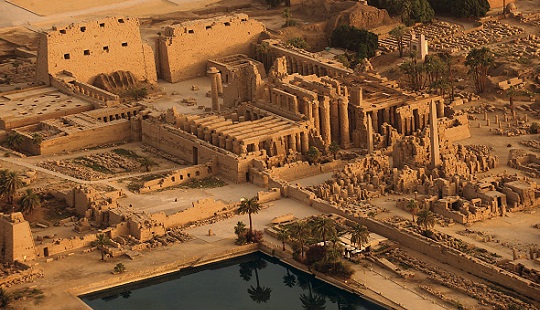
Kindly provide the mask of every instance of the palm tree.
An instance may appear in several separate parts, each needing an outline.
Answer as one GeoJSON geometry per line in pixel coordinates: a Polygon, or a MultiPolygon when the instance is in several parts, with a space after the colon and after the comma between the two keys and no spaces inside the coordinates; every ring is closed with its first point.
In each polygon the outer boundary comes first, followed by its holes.
{"type": "Polygon", "coordinates": [[[403,41],[406,29],[403,25],[400,24],[394,28],[389,32],[390,36],[396,39],[397,43],[398,50],[399,52],[400,58],[403,57],[403,41]]]}
{"type": "Polygon", "coordinates": [[[474,48],[470,50],[466,57],[464,64],[470,68],[468,72],[472,77],[476,87],[477,93],[482,93],[485,89],[487,78],[489,68],[493,65],[494,59],[493,54],[490,49],[486,47],[479,48],[481,49],[474,48]]]}
{"type": "Polygon", "coordinates": [[[328,149],[331,154],[333,154],[334,160],[338,159],[337,158],[337,154],[339,153],[340,148],[339,144],[335,141],[331,141],[333,142],[329,145],[328,149]]]}
{"type": "Polygon", "coordinates": [[[41,206],[41,200],[39,196],[30,188],[26,189],[22,196],[20,200],[21,212],[26,213],[32,213],[36,208],[41,206]]]}
{"type": "Polygon", "coordinates": [[[23,185],[18,173],[14,171],[3,170],[0,174],[0,196],[7,197],[8,203],[13,204],[14,202],[14,198],[18,189],[23,185]]]}
{"type": "Polygon", "coordinates": [[[283,228],[277,228],[277,239],[282,242],[282,250],[285,251],[286,249],[285,244],[286,246],[286,241],[290,240],[289,239],[289,231],[283,228]]]}
{"type": "Polygon", "coordinates": [[[314,233],[321,237],[323,241],[324,246],[326,247],[326,241],[328,236],[333,237],[331,236],[337,235],[336,226],[335,222],[333,219],[323,216],[319,217],[317,217],[314,221],[314,233]]]}
{"type": "Polygon", "coordinates": [[[236,226],[234,227],[235,233],[238,237],[239,237],[245,233],[246,227],[245,229],[245,225],[242,221],[238,221],[236,226]]]}
{"type": "Polygon", "coordinates": [[[101,233],[96,235],[96,241],[95,239],[94,244],[101,252],[101,260],[104,260],[105,249],[105,245],[106,246],[111,244],[111,241],[109,237],[105,234],[101,233]]]}
{"type": "Polygon", "coordinates": [[[296,277],[295,275],[290,273],[289,268],[287,268],[287,274],[283,276],[283,283],[287,286],[291,288],[295,286],[296,284],[296,277]]]}
{"type": "Polygon", "coordinates": [[[248,214],[249,220],[249,232],[248,241],[250,241],[253,235],[252,220],[252,216],[250,216],[254,213],[257,214],[262,207],[262,206],[258,201],[257,197],[254,197],[249,199],[243,198],[241,200],[240,206],[238,212],[241,214],[248,214]]]}
{"type": "Polygon", "coordinates": [[[358,245],[359,248],[361,248],[363,244],[367,243],[369,239],[369,232],[366,226],[358,224],[354,227],[354,228],[351,235],[351,241],[354,246],[358,245]]]}
{"type": "Polygon", "coordinates": [[[305,222],[302,222],[298,221],[291,225],[289,229],[290,229],[290,233],[293,238],[297,240],[296,241],[300,243],[301,256],[303,259],[304,255],[304,245],[308,236],[310,232],[305,222]]]}
{"type": "Polygon", "coordinates": [[[413,224],[415,221],[415,217],[414,217],[417,212],[418,214],[419,209],[417,204],[415,200],[413,199],[409,199],[409,201],[406,207],[406,209],[412,214],[412,218],[413,224]]]}
{"type": "Polygon", "coordinates": [[[418,214],[417,221],[416,219],[417,224],[421,227],[426,231],[430,230],[434,225],[435,223],[435,219],[433,213],[426,208],[426,209],[421,210],[418,214]]]}
{"type": "Polygon", "coordinates": [[[8,146],[9,147],[14,149],[18,151],[22,145],[24,138],[20,133],[13,131],[8,135],[6,142],[8,146]]]}
{"type": "Polygon", "coordinates": [[[149,158],[147,157],[142,157],[140,160],[140,166],[141,168],[144,167],[147,173],[151,171],[151,167],[156,165],[156,163],[149,158]]]}

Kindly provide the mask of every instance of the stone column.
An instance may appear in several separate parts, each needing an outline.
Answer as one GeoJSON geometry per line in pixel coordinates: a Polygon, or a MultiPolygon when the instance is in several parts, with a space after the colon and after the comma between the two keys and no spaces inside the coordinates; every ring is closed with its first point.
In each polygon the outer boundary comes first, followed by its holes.
{"type": "Polygon", "coordinates": [[[391,124],[390,117],[390,108],[384,108],[383,113],[383,122],[385,122],[389,124],[391,124]]]}
{"type": "Polygon", "coordinates": [[[288,140],[289,148],[290,149],[296,152],[296,135],[294,134],[292,134],[288,136],[288,140]]]}
{"type": "Polygon", "coordinates": [[[213,145],[218,146],[219,146],[218,134],[216,133],[212,133],[211,138],[212,139],[211,142],[213,145]]]}
{"type": "Polygon", "coordinates": [[[438,133],[437,118],[437,114],[435,102],[431,100],[430,109],[430,128],[431,160],[431,164],[432,168],[440,166],[441,162],[440,158],[439,141],[438,133]]]}
{"type": "Polygon", "coordinates": [[[316,129],[320,131],[320,120],[319,105],[316,103],[318,102],[312,101],[314,102],[310,102],[310,103],[312,110],[314,125],[316,129]]]}
{"type": "Polygon", "coordinates": [[[372,154],[374,149],[373,142],[373,128],[372,119],[370,113],[368,113],[367,116],[367,144],[368,154],[372,154]]]}
{"type": "Polygon", "coordinates": [[[218,136],[219,147],[221,148],[225,148],[226,146],[225,137],[223,136],[218,136]]]}
{"type": "Polygon", "coordinates": [[[218,73],[216,78],[217,80],[217,90],[219,95],[222,95],[223,93],[223,89],[222,78],[221,73],[218,73]]]}
{"type": "Polygon", "coordinates": [[[348,112],[348,102],[341,98],[338,101],[340,118],[339,119],[340,130],[341,140],[341,147],[345,149],[349,147],[350,145],[349,123],[348,112]]]}
{"type": "Polygon", "coordinates": [[[306,132],[302,132],[301,134],[300,132],[300,139],[301,149],[301,153],[305,155],[308,152],[309,148],[309,140],[306,132]]]}
{"type": "Polygon", "coordinates": [[[378,111],[372,111],[372,120],[374,132],[378,133],[379,131],[378,115],[378,111]]]}
{"type": "Polygon", "coordinates": [[[331,141],[336,141],[337,143],[340,139],[340,135],[339,112],[338,100],[332,100],[330,103],[330,125],[331,141]]]}
{"type": "Polygon", "coordinates": [[[291,107],[290,108],[294,113],[298,113],[298,102],[297,97],[294,97],[292,103],[291,107]]]}
{"type": "Polygon", "coordinates": [[[318,103],[321,105],[320,115],[321,123],[321,136],[325,144],[328,145],[331,143],[331,131],[330,110],[330,105],[329,101],[327,97],[326,98],[325,96],[323,101],[318,103]]]}
{"type": "Polygon", "coordinates": [[[211,89],[212,107],[212,111],[218,111],[220,110],[219,103],[218,84],[218,80],[217,82],[219,71],[214,67],[210,67],[207,73],[211,80],[211,89]]]}
{"type": "Polygon", "coordinates": [[[445,105],[443,100],[439,100],[437,104],[437,117],[440,118],[444,117],[444,111],[445,105]]]}
{"type": "Polygon", "coordinates": [[[233,150],[232,137],[231,139],[230,137],[225,139],[225,149],[228,151],[232,152],[233,150]]]}

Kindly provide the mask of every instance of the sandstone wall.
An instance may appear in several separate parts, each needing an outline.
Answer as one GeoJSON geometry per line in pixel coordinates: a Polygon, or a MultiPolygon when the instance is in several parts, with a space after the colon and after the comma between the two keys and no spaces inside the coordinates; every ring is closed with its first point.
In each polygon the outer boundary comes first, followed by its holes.
{"type": "Polygon", "coordinates": [[[143,183],[142,187],[139,190],[140,193],[144,193],[153,191],[169,187],[176,186],[187,183],[194,179],[198,179],[197,180],[212,176],[216,174],[218,170],[217,164],[214,160],[206,164],[202,164],[176,170],[171,172],[165,177],[152,180],[143,183]]]}
{"type": "Polygon", "coordinates": [[[139,20],[132,18],[117,18],[111,17],[105,19],[70,25],[62,28],[53,27],[51,31],[39,33],[39,41],[36,77],[37,81],[50,85],[49,74],[54,75],[63,71],[70,72],[77,80],[91,84],[96,76],[101,73],[111,73],[119,70],[130,71],[139,79],[153,82],[157,80],[154,58],[152,49],[142,41],[139,29],[139,20]]]}
{"type": "Polygon", "coordinates": [[[228,16],[186,22],[166,28],[157,43],[160,77],[172,83],[206,74],[206,64],[208,59],[235,54],[251,55],[251,44],[257,42],[259,36],[265,29],[264,25],[254,20],[250,20],[246,14],[236,14],[228,16]]]}
{"type": "Polygon", "coordinates": [[[217,213],[223,210],[227,206],[224,202],[220,201],[216,201],[211,198],[208,198],[193,202],[192,207],[191,207],[180,212],[167,216],[163,223],[166,228],[170,228],[182,226],[195,221],[212,217],[217,213]]]}
{"type": "Polygon", "coordinates": [[[334,161],[324,164],[311,165],[307,162],[295,162],[287,165],[283,167],[272,168],[269,173],[273,176],[285,181],[289,181],[296,180],[316,175],[322,173],[331,172],[341,164],[341,161],[337,160],[339,161],[334,161]]]}
{"type": "Polygon", "coordinates": [[[77,131],[72,132],[68,135],[46,140],[43,141],[40,146],[40,154],[43,155],[60,153],[66,151],[70,151],[93,147],[116,142],[131,140],[131,126],[129,120],[122,119],[112,122],[104,123],[102,126],[76,132],[77,131]],[[110,133],[114,131],[114,135],[110,133]]]}
{"type": "Polygon", "coordinates": [[[96,234],[89,234],[79,237],[66,238],[58,239],[54,239],[53,242],[40,244],[36,248],[39,257],[46,257],[59,254],[64,252],[82,248],[83,247],[90,246],[96,238],[96,234]]]}
{"type": "MultiPolygon", "coordinates": [[[[74,106],[72,107],[65,107],[58,111],[53,111],[42,114],[33,114],[27,117],[14,119],[10,118],[4,119],[0,119],[0,128],[6,129],[12,129],[34,124],[36,124],[42,121],[50,119],[55,119],[60,118],[64,116],[75,114],[92,110],[94,108],[89,105],[84,105],[79,107],[74,106]]],[[[2,140],[0,137],[0,141],[2,140]]]]}

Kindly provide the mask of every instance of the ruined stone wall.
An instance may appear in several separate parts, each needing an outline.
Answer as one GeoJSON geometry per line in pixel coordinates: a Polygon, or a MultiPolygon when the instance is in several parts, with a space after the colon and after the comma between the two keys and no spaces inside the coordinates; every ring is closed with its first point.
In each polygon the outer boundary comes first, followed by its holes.
{"type": "Polygon", "coordinates": [[[70,132],[69,135],[59,137],[45,140],[41,143],[40,152],[41,155],[60,153],[60,152],[77,150],[122,141],[127,141],[131,140],[131,125],[129,120],[122,119],[113,122],[103,123],[103,126],[91,128],[86,130],[70,132]]]}
{"type": "Polygon", "coordinates": [[[183,169],[179,169],[171,172],[165,177],[159,178],[145,182],[139,190],[140,193],[145,193],[173,186],[184,184],[194,179],[203,179],[207,177],[214,176],[218,171],[217,162],[214,160],[208,163],[197,165],[189,167],[183,169]]]}
{"type": "Polygon", "coordinates": [[[58,111],[53,111],[42,114],[32,114],[26,117],[13,119],[13,118],[0,119],[0,128],[7,130],[26,126],[39,123],[39,122],[51,119],[57,119],[65,116],[84,112],[89,111],[93,109],[93,107],[89,105],[84,105],[79,107],[65,107],[58,111]]]}
{"type": "Polygon", "coordinates": [[[63,238],[59,239],[53,239],[53,242],[49,243],[43,243],[36,246],[37,257],[46,257],[59,254],[65,252],[74,250],[89,246],[94,242],[96,238],[96,234],[88,234],[80,237],[63,238]]]}
{"type": "Polygon", "coordinates": [[[0,213],[0,247],[3,251],[0,251],[0,262],[8,262],[32,260],[36,258],[36,251],[32,235],[29,224],[20,212],[9,214],[4,214],[0,213]]]}
{"type": "Polygon", "coordinates": [[[326,164],[322,164],[312,165],[307,162],[295,162],[287,165],[283,167],[278,167],[272,168],[269,172],[271,175],[285,181],[290,181],[312,176],[322,173],[330,172],[334,170],[335,168],[341,164],[341,161],[333,161],[326,164]]]}
{"type": "Polygon", "coordinates": [[[117,18],[111,17],[105,19],[70,25],[66,27],[54,27],[51,31],[39,33],[38,58],[36,72],[36,81],[50,85],[49,74],[55,75],[63,71],[70,72],[73,77],[82,82],[92,84],[96,76],[101,73],[112,73],[119,70],[130,71],[139,79],[153,82],[157,81],[153,50],[141,40],[139,28],[139,20],[132,18],[117,18]]]}
{"type": "Polygon", "coordinates": [[[180,212],[167,216],[164,222],[164,226],[167,228],[177,227],[185,225],[190,222],[192,222],[212,217],[216,213],[220,212],[227,206],[224,202],[220,201],[216,201],[212,198],[208,198],[193,202],[192,207],[186,209],[180,212]]]}
{"type": "Polygon", "coordinates": [[[250,54],[251,44],[256,42],[261,34],[265,29],[264,25],[254,20],[250,20],[245,13],[187,22],[165,28],[157,43],[160,75],[164,79],[172,83],[198,76],[206,75],[206,64],[208,59],[234,54],[250,54]]]}

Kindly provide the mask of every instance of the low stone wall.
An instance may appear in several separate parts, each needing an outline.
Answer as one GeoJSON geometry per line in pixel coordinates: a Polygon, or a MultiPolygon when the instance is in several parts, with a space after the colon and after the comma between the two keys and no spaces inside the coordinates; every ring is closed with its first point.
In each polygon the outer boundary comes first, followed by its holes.
{"type": "Polygon", "coordinates": [[[291,181],[313,176],[317,175],[321,173],[325,173],[330,172],[342,165],[341,160],[335,160],[324,164],[320,164],[312,165],[307,162],[297,162],[289,164],[283,167],[276,168],[272,168],[269,172],[271,176],[278,178],[285,181],[291,181]]]}
{"type": "Polygon", "coordinates": [[[162,177],[151,180],[143,183],[143,184],[139,190],[140,193],[146,193],[165,188],[170,187],[181,185],[189,182],[194,179],[198,180],[213,176],[217,174],[218,170],[217,161],[213,160],[205,164],[202,164],[184,168],[173,171],[169,173],[166,177],[162,177]]]}

